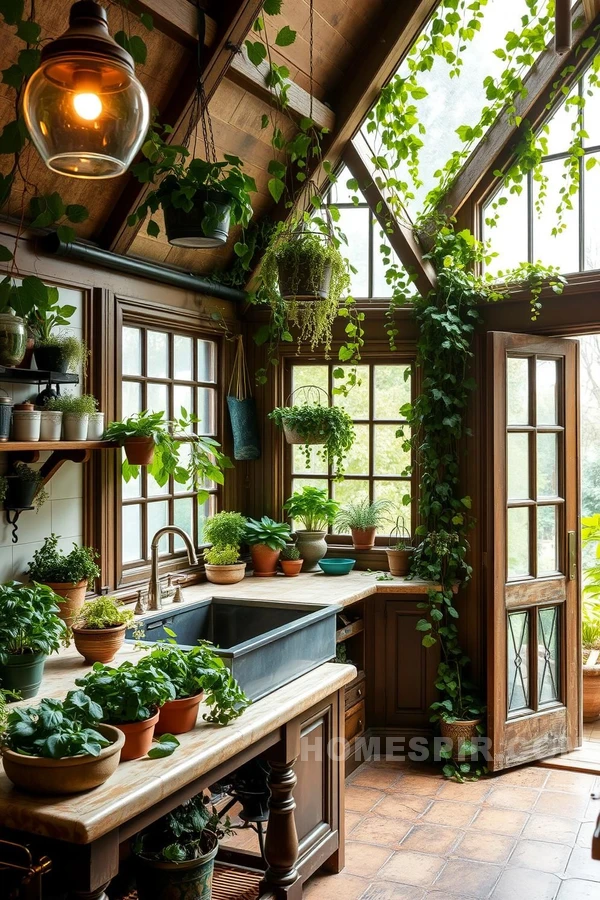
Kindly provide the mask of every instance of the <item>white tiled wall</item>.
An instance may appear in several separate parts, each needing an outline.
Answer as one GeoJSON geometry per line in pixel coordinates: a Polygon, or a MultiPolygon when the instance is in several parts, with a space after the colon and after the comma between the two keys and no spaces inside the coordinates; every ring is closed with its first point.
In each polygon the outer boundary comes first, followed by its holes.
{"type": "MultiPolygon", "coordinates": [[[[73,542],[82,543],[83,495],[83,478],[82,465],[66,461],[46,486],[50,499],[37,511],[23,512],[18,523],[18,544],[12,544],[12,528],[6,522],[4,511],[0,508],[0,583],[11,579],[26,580],[26,569],[34,551],[42,546],[44,540],[52,531],[61,537],[59,544],[63,550],[70,550],[73,542]]],[[[76,306],[77,310],[71,321],[71,325],[63,330],[82,338],[82,326],[83,298],[81,292],[60,287],[60,303],[76,306]]],[[[10,384],[0,383],[0,387],[8,392],[16,403],[36,398],[38,391],[37,384],[10,384]]],[[[0,473],[4,473],[8,467],[7,456],[0,451],[0,473]]],[[[75,394],[81,393],[80,386],[67,386],[60,389],[75,394]]],[[[41,453],[39,462],[31,466],[37,469],[50,454],[41,453]]]]}

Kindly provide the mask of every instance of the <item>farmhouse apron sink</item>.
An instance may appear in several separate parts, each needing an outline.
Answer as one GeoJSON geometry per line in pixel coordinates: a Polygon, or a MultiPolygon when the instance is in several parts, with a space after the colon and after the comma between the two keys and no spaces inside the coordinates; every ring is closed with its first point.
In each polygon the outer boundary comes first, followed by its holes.
{"type": "MultiPolygon", "coordinates": [[[[213,597],[180,607],[159,611],[144,618],[145,636],[142,644],[148,646],[157,641],[170,639],[165,627],[176,634],[176,641],[183,648],[191,649],[201,639],[215,644],[215,652],[221,657],[250,699],[258,700],[336,656],[336,615],[341,606],[213,597]]],[[[127,641],[133,641],[133,628],[127,632],[127,641]]]]}

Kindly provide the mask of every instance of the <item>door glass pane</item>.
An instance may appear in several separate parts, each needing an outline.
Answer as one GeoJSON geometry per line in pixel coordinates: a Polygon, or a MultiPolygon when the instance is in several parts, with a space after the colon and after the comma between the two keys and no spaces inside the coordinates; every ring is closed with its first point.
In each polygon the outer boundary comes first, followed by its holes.
{"type": "Polygon", "coordinates": [[[560,618],[559,609],[557,606],[538,610],[538,700],[541,704],[560,700],[559,681],[560,676],[559,669],[559,624],[560,618]]]}
{"type": "MultiPolygon", "coordinates": [[[[157,530],[168,524],[168,501],[160,501],[158,502],[151,502],[147,504],[148,530],[148,553],[150,553],[150,545],[153,537],[157,530]]],[[[165,535],[160,539],[159,546],[159,554],[164,554],[169,552],[169,536],[165,535]]]]}
{"type": "Polygon", "coordinates": [[[174,378],[184,380],[192,380],[193,376],[192,367],[192,339],[181,335],[174,335],[174,378]]]}
{"type": "Polygon", "coordinates": [[[123,562],[131,562],[142,558],[141,541],[141,507],[137,504],[122,507],[122,554],[123,562]]]}
{"type": "MultiPolygon", "coordinates": [[[[352,419],[368,419],[369,415],[369,390],[370,386],[368,366],[357,366],[357,377],[360,383],[351,388],[347,396],[339,395],[334,395],[333,400],[333,404],[342,408],[349,414],[352,419]]],[[[343,371],[350,371],[348,368],[343,371]]]]}
{"type": "Polygon", "coordinates": [[[558,435],[551,433],[537,433],[537,488],[538,498],[554,497],[558,496],[558,435]]]}
{"type": "Polygon", "coordinates": [[[508,578],[513,579],[530,575],[529,528],[530,516],[529,507],[509,508],[507,515],[508,578]]]}
{"type": "Polygon", "coordinates": [[[355,425],[356,438],[351,449],[347,455],[345,465],[345,472],[349,475],[369,475],[369,425],[355,425]]]}
{"type": "Polygon", "coordinates": [[[122,381],[122,418],[124,419],[132,415],[137,412],[141,411],[141,399],[142,395],[141,388],[141,383],[122,381]]]}
{"type": "Polygon", "coordinates": [[[203,381],[212,382],[216,381],[216,346],[214,342],[210,341],[198,340],[197,345],[198,369],[197,377],[198,381],[203,381]]]}
{"type": "Polygon", "coordinates": [[[124,327],[122,333],[122,374],[138,375],[142,375],[141,342],[141,331],[137,328],[124,327]]]}
{"type": "Polygon", "coordinates": [[[405,452],[402,448],[402,441],[396,437],[397,425],[374,425],[374,475],[395,475],[400,476],[406,474],[406,468],[410,466],[411,460],[410,452],[405,452]]]}
{"type": "Polygon", "coordinates": [[[508,674],[508,712],[530,707],[529,692],[529,613],[524,611],[517,612],[509,613],[507,635],[508,644],[507,648],[508,662],[507,668],[508,674]]]}
{"type": "MultiPolygon", "coordinates": [[[[194,498],[182,498],[174,501],[174,524],[182,529],[193,539],[193,506],[196,501],[194,498]]],[[[179,536],[174,536],[174,552],[180,552],[185,550],[185,545],[183,541],[179,536]]]]}
{"type": "Polygon", "coordinates": [[[529,456],[529,433],[509,433],[507,437],[508,455],[507,465],[508,469],[508,500],[530,499],[529,456]]]}
{"type": "Polygon", "coordinates": [[[558,526],[558,508],[554,506],[540,506],[537,510],[537,542],[538,576],[553,574],[558,571],[558,542],[557,538],[558,526]]]}
{"type": "Polygon", "coordinates": [[[169,367],[168,365],[169,357],[168,334],[163,332],[149,331],[147,333],[147,376],[161,378],[169,377],[169,367]]]}
{"type": "Polygon", "coordinates": [[[411,401],[411,382],[409,366],[398,366],[376,365],[374,369],[374,419],[395,419],[400,417],[399,411],[402,406],[411,401]],[[409,374],[405,381],[405,373],[409,374]]]}
{"type": "Polygon", "coordinates": [[[537,425],[558,425],[557,411],[557,370],[558,364],[556,360],[546,360],[538,359],[536,365],[537,421],[537,425]]]}
{"type": "Polygon", "coordinates": [[[529,373],[528,358],[507,357],[507,425],[525,425],[530,424],[529,405],[529,373]]]}

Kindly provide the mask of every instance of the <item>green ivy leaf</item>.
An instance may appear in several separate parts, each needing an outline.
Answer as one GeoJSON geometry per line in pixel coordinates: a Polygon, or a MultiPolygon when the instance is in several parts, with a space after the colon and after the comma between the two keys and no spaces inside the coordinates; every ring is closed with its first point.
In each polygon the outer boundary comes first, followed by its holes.
{"type": "Polygon", "coordinates": [[[0,13],[3,17],[7,25],[17,25],[22,18],[24,13],[24,0],[0,0],[0,13]]]}
{"type": "Polygon", "coordinates": [[[22,84],[24,76],[21,69],[18,65],[14,64],[6,69],[2,70],[2,82],[17,90],[19,90],[22,84]]]}
{"type": "Polygon", "coordinates": [[[29,48],[20,51],[17,58],[18,64],[25,76],[31,76],[39,67],[41,60],[41,53],[38,49],[29,48]]]}
{"type": "Polygon", "coordinates": [[[156,759],[165,758],[171,755],[177,750],[180,745],[179,741],[174,735],[166,733],[160,736],[154,743],[148,754],[149,759],[156,759]]]}
{"type": "Polygon", "coordinates": [[[259,41],[253,42],[249,40],[245,40],[245,45],[250,62],[254,64],[257,68],[265,60],[267,53],[266,49],[263,43],[259,41]]]}
{"type": "Polygon", "coordinates": [[[263,7],[265,14],[270,15],[277,15],[281,13],[282,4],[282,0],[266,0],[263,7]]]}
{"type": "Polygon", "coordinates": [[[65,211],[68,220],[74,223],[80,223],[87,220],[89,216],[88,209],[84,206],[79,204],[68,204],[65,211]]]}
{"type": "Polygon", "coordinates": [[[285,190],[285,185],[283,181],[279,178],[275,177],[268,180],[268,189],[275,202],[278,203],[282,196],[285,190]]]}
{"type": "Polygon", "coordinates": [[[277,33],[275,40],[276,45],[283,47],[289,46],[295,42],[297,34],[296,31],[292,30],[287,24],[277,33]]]}
{"type": "Polygon", "coordinates": [[[147,12],[141,12],[139,15],[140,20],[147,30],[152,31],[154,28],[154,22],[153,18],[151,14],[147,12]]]}
{"type": "Polygon", "coordinates": [[[158,237],[160,233],[160,228],[157,222],[150,218],[147,225],[147,233],[152,237],[158,237]]]}
{"type": "Polygon", "coordinates": [[[8,154],[12,155],[20,152],[23,148],[27,139],[27,131],[23,121],[20,119],[7,123],[4,127],[0,136],[0,154],[8,154]]]}
{"type": "Polygon", "coordinates": [[[18,24],[16,33],[18,37],[26,43],[31,44],[36,44],[39,40],[41,32],[41,27],[37,22],[28,20],[21,20],[18,24]]]}

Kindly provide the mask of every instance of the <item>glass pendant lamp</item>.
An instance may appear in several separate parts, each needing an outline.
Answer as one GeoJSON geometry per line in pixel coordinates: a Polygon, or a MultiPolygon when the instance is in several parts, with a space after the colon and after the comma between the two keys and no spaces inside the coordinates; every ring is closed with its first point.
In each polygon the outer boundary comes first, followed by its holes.
{"type": "Polygon", "coordinates": [[[94,179],[117,177],[127,170],[145,138],[149,123],[149,102],[144,88],[135,76],[132,56],[112,39],[108,31],[106,10],[93,0],[81,0],[73,5],[70,12],[69,29],[60,37],[42,48],[40,66],[28,81],[23,100],[23,111],[30,138],[47,166],[53,171],[72,177],[94,179]]]}

